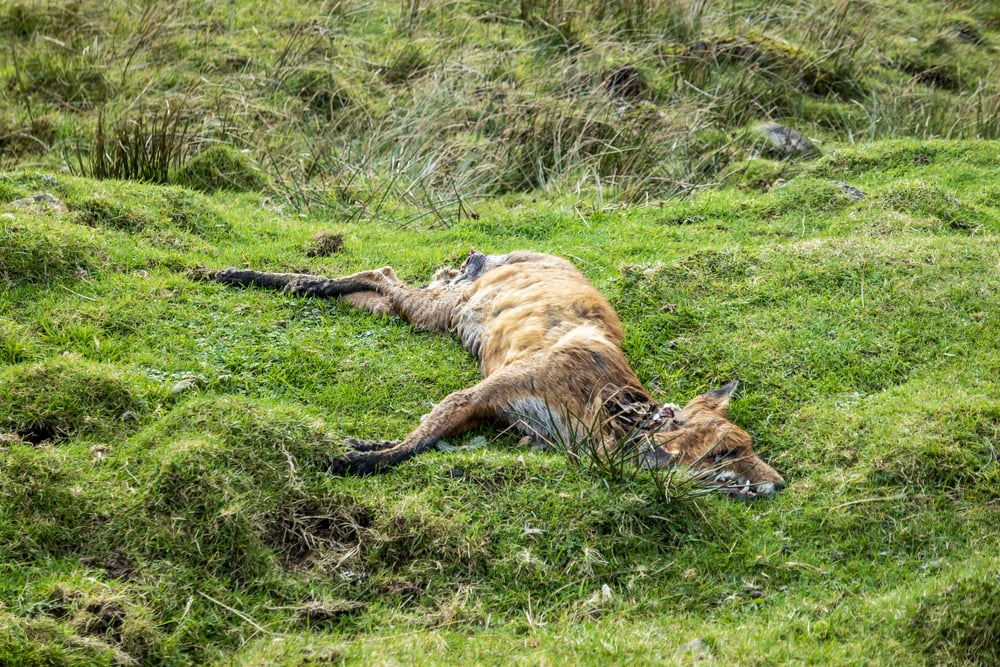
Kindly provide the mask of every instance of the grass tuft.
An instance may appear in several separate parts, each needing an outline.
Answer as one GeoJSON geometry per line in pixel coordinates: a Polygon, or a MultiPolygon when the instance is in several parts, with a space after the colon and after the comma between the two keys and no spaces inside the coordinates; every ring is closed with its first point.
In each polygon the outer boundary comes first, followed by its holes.
{"type": "Polygon", "coordinates": [[[1000,661],[1000,581],[996,562],[987,561],[967,570],[961,570],[938,578],[919,599],[915,600],[907,611],[905,625],[908,640],[915,644],[930,660],[940,664],[995,664],[1000,661]]]}
{"type": "Polygon", "coordinates": [[[37,98],[42,102],[64,111],[88,110],[99,106],[111,99],[115,93],[114,85],[109,79],[101,65],[92,57],[73,55],[60,51],[39,52],[34,51],[15,61],[15,75],[11,82],[18,96],[25,98],[37,98]]]}
{"type": "Polygon", "coordinates": [[[0,385],[0,429],[14,432],[27,442],[36,443],[63,440],[72,436],[129,432],[147,407],[149,397],[145,391],[108,367],[68,356],[33,364],[10,365],[2,370],[3,381],[0,385]]]}
{"type": "Polygon", "coordinates": [[[341,112],[352,104],[352,100],[346,88],[339,84],[329,69],[313,65],[309,65],[294,71],[282,80],[282,87],[291,94],[296,96],[312,111],[328,121],[332,121],[338,118],[341,112]]]}
{"type": "Polygon", "coordinates": [[[343,234],[338,232],[322,231],[317,233],[310,239],[305,248],[305,253],[307,257],[324,257],[343,252],[345,243],[343,234]]]}
{"type": "Polygon", "coordinates": [[[166,104],[162,109],[133,117],[120,117],[110,125],[103,112],[98,116],[96,129],[85,160],[79,148],[77,155],[77,164],[80,174],[96,179],[125,179],[155,183],[167,183],[173,171],[179,168],[190,148],[191,138],[191,120],[182,107],[166,104]]]}
{"type": "Polygon", "coordinates": [[[265,189],[266,181],[247,156],[231,147],[223,145],[215,145],[205,150],[186,162],[178,172],[176,180],[181,185],[208,193],[216,192],[221,190],[238,192],[259,191],[265,189]]]}
{"type": "Polygon", "coordinates": [[[417,44],[409,43],[402,47],[393,55],[382,69],[381,74],[385,81],[391,85],[397,85],[406,83],[421,76],[429,70],[432,64],[430,58],[423,47],[417,44]]]}
{"type": "MultiPolygon", "coordinates": [[[[891,137],[1000,138],[1000,91],[990,50],[997,38],[996,19],[984,11],[948,9],[925,2],[901,9],[877,0],[858,10],[845,1],[797,7],[771,1],[715,7],[703,0],[600,2],[577,8],[557,1],[505,3],[487,9],[464,1],[449,11],[417,2],[271,6],[266,29],[247,17],[266,8],[257,1],[225,20],[202,6],[133,8],[117,0],[108,5],[86,0],[43,6],[12,2],[0,14],[0,31],[12,37],[10,76],[1,107],[18,124],[8,140],[19,148],[7,160],[58,164],[65,155],[80,169],[77,146],[94,146],[95,173],[134,173],[122,165],[148,161],[142,155],[172,150],[164,112],[135,111],[135,99],[162,99],[197,88],[198,95],[186,97],[184,118],[198,118],[197,139],[237,146],[266,168],[280,195],[299,210],[347,210],[356,218],[376,218],[389,200],[404,204],[407,216],[434,217],[440,227],[447,209],[489,194],[540,190],[593,192],[606,200],[633,202],[674,196],[717,183],[728,164],[758,157],[746,129],[776,120],[811,138],[832,142],[891,137]],[[106,108],[124,109],[116,121],[100,122],[106,108]],[[334,193],[361,188],[346,201],[334,193]],[[525,150],[511,144],[525,137],[525,150]]],[[[140,172],[143,178],[163,180],[163,168],[140,172]]],[[[255,179],[238,187],[253,190],[268,185],[255,179]]]]}

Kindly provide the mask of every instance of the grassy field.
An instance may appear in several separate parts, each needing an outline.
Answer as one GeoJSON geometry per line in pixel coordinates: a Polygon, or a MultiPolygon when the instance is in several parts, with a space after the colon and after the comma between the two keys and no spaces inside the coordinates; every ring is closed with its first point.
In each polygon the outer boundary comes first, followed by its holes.
{"type": "Polygon", "coordinates": [[[0,71],[0,480],[0,665],[239,664],[1000,664],[1000,179],[997,71],[1000,13],[985,2],[759,2],[486,3],[208,2],[173,3],[0,3],[0,29],[11,54],[0,71]],[[715,496],[667,498],[645,478],[616,483],[560,454],[519,446],[517,435],[478,430],[380,477],[335,477],[324,471],[345,436],[399,438],[446,393],[477,381],[478,368],[455,341],[331,303],[198,281],[203,269],[236,265],[335,274],[391,264],[405,280],[424,281],[437,266],[460,263],[471,246],[490,253],[525,247],[571,257],[622,314],[632,366],[658,399],[679,402],[736,377],[743,382],[730,414],[790,485],[773,500],[745,504],[715,496]],[[774,118],[814,137],[822,152],[793,162],[769,153],[752,128],[774,118]],[[12,203],[46,191],[61,203],[12,203]]]}
{"type": "Polygon", "coordinates": [[[637,0],[572,3],[557,0],[404,2],[365,0],[205,2],[39,1],[5,0],[0,6],[0,33],[6,44],[0,75],[0,167],[27,164],[69,166],[81,174],[188,183],[200,172],[174,169],[206,148],[220,144],[242,150],[269,174],[279,199],[302,209],[369,219],[417,208],[437,223],[456,218],[463,205],[501,194],[531,192],[641,203],[719,184],[761,150],[751,129],[764,120],[784,120],[822,145],[893,137],[1000,139],[1000,5],[976,1],[637,0]]]}

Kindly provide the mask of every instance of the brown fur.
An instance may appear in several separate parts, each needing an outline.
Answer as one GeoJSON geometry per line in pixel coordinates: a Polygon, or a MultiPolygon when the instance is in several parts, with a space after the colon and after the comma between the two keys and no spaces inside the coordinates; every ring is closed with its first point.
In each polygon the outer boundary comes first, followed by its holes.
{"type": "Polygon", "coordinates": [[[445,437],[467,430],[485,421],[498,421],[518,427],[543,443],[573,446],[589,443],[602,457],[629,456],[645,467],[689,466],[693,470],[704,470],[732,494],[742,497],[770,496],[785,485],[780,475],[753,453],[750,436],[726,419],[726,410],[736,382],[694,398],[685,408],[657,405],[641,385],[620,349],[624,333],[619,319],[607,301],[570,262],[554,256],[520,250],[501,256],[473,252],[459,270],[441,269],[423,289],[406,286],[389,267],[333,279],[303,274],[283,274],[234,269],[219,271],[214,277],[219,282],[281,289],[291,294],[339,298],[372,313],[403,317],[419,328],[458,335],[464,347],[479,360],[484,378],[476,386],[447,395],[402,442],[348,441],[355,448],[336,463],[339,469],[362,474],[381,471],[431,447],[445,437]]]}

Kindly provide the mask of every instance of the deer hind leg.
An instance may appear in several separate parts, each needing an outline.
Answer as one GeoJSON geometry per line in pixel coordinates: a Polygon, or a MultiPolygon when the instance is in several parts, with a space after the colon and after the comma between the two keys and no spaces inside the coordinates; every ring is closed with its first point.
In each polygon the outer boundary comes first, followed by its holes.
{"type": "Polygon", "coordinates": [[[275,273],[231,268],[218,271],[213,278],[219,283],[277,289],[292,295],[343,299],[355,307],[377,314],[403,317],[419,328],[446,333],[451,330],[451,314],[461,292],[443,287],[424,289],[409,288],[400,280],[390,266],[332,279],[311,274],[275,273]]]}
{"type": "Polygon", "coordinates": [[[403,285],[390,266],[374,271],[366,271],[336,279],[311,274],[279,273],[229,268],[217,272],[214,277],[217,282],[243,286],[253,286],[280,290],[291,295],[336,298],[346,301],[355,307],[378,315],[397,316],[398,314],[390,298],[380,293],[376,288],[376,284],[403,285]]]}
{"type": "Polygon", "coordinates": [[[399,442],[347,440],[348,444],[353,446],[354,450],[332,461],[330,471],[336,473],[368,474],[381,472],[433,447],[443,438],[469,430],[483,422],[497,418],[508,405],[512,395],[522,392],[523,381],[514,367],[494,375],[483,380],[472,388],[456,391],[437,404],[423,420],[420,425],[399,442]]]}
{"type": "Polygon", "coordinates": [[[323,276],[311,274],[264,272],[244,269],[228,268],[215,273],[214,278],[217,282],[243,286],[254,286],[280,290],[296,296],[306,296],[336,298],[354,294],[363,294],[367,292],[380,293],[379,287],[404,286],[392,268],[387,266],[377,270],[370,270],[332,279],[323,276]]]}

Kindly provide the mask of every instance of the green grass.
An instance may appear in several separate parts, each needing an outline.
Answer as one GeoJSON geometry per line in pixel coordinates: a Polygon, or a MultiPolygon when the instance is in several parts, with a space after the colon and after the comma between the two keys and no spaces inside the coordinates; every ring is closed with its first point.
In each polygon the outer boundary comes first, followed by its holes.
{"type": "Polygon", "coordinates": [[[388,3],[381,0],[153,3],[0,0],[0,288],[0,665],[341,664],[998,664],[1000,390],[1000,87],[1000,10],[986,2],[794,2],[786,0],[388,3]],[[426,281],[438,266],[460,264],[471,246],[490,253],[525,248],[568,256],[608,296],[626,324],[626,355],[658,400],[680,402],[737,377],[742,383],[730,413],[790,485],[773,500],[745,505],[717,496],[664,498],[644,476],[613,483],[590,466],[518,445],[518,435],[481,429],[376,478],[334,477],[325,472],[345,437],[399,438],[445,394],[478,381],[478,369],[456,341],[330,303],[198,281],[205,269],[238,266],[336,275],[391,264],[405,280],[426,281]],[[765,121],[780,121],[814,139],[820,154],[792,160],[777,155],[753,130],[765,121]],[[45,191],[67,208],[10,204],[45,191]]]}
{"type": "Polygon", "coordinates": [[[769,193],[735,186],[660,206],[618,208],[554,197],[545,207],[514,197],[479,203],[478,217],[433,230],[402,229],[396,221],[325,220],[266,209],[256,195],[219,192],[211,198],[177,187],[90,180],[46,172],[15,172],[0,179],[6,201],[47,189],[65,202],[68,212],[4,207],[0,240],[0,607],[2,660],[17,664],[297,664],[310,661],[524,664],[688,663],[700,652],[708,664],[989,664],[996,661],[998,434],[1000,206],[993,190],[1000,149],[995,142],[910,141],[834,150],[769,193]],[[344,436],[400,437],[444,394],[477,381],[477,368],[455,341],[329,303],[193,281],[196,268],[241,265],[337,274],[390,263],[407,279],[424,280],[437,265],[460,262],[470,245],[489,252],[525,246],[570,256],[611,299],[627,327],[626,350],[641,378],[664,400],[681,401],[735,376],[744,384],[730,411],[790,484],[775,500],[744,505],[715,496],[667,504],[641,479],[614,484],[556,453],[519,448],[516,436],[484,430],[451,443],[461,445],[485,435],[489,447],[427,454],[382,477],[332,478],[323,471],[344,436]],[[340,234],[340,253],[313,254],[314,238],[340,234]],[[860,188],[866,198],[851,200],[835,182],[860,188]]]}
{"type": "Polygon", "coordinates": [[[357,0],[316,3],[250,0],[225,7],[210,3],[136,3],[57,0],[45,3],[8,0],[0,5],[0,34],[10,55],[0,69],[0,165],[66,165],[85,174],[217,187],[273,190],[275,200],[293,207],[366,219],[395,212],[399,203],[418,207],[439,225],[455,219],[463,207],[484,197],[541,190],[556,195],[584,192],[599,199],[637,202],[674,196],[718,182],[721,171],[767,155],[751,129],[765,121],[783,121],[824,145],[889,138],[1000,139],[999,12],[991,3],[875,0],[821,3],[775,0],[587,2],[457,0],[446,4],[357,0]],[[220,144],[240,152],[236,163],[232,154],[197,155],[220,144]]]}

